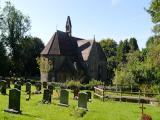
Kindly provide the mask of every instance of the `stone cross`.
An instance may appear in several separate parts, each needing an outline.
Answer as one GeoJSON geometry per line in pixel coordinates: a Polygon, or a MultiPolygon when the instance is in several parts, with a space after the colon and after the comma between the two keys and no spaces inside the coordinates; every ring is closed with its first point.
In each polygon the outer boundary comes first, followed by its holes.
{"type": "Polygon", "coordinates": [[[9,108],[3,111],[8,112],[19,114],[20,112],[21,114],[20,105],[20,97],[21,93],[20,90],[19,90],[16,88],[9,90],[9,108]]]}
{"type": "Polygon", "coordinates": [[[61,105],[67,107],[69,106],[68,102],[69,98],[69,92],[67,90],[63,89],[60,91],[60,101],[59,105],[61,105]]]}
{"type": "Polygon", "coordinates": [[[45,89],[43,94],[43,98],[42,103],[46,104],[51,103],[51,94],[49,89],[45,89]]]}
{"type": "Polygon", "coordinates": [[[5,80],[1,80],[0,82],[1,90],[1,94],[6,95],[6,81],[5,80]]]}
{"type": "Polygon", "coordinates": [[[87,110],[87,107],[88,97],[87,93],[81,92],[80,94],[79,92],[78,104],[78,108],[82,108],[87,110]]]}

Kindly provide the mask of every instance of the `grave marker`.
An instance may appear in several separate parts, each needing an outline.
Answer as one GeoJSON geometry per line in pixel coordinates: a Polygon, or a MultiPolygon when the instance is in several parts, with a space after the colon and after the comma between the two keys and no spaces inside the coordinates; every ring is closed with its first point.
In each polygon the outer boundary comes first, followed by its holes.
{"type": "Polygon", "coordinates": [[[20,90],[19,90],[16,88],[9,90],[9,107],[8,105],[9,108],[3,111],[8,112],[19,114],[20,112],[21,114],[20,105],[20,97],[21,93],[20,90]]]}
{"type": "Polygon", "coordinates": [[[67,90],[63,89],[62,89],[60,93],[60,101],[59,105],[65,106],[68,107],[69,106],[68,102],[69,98],[69,92],[67,90]]]}
{"type": "Polygon", "coordinates": [[[82,108],[87,110],[87,105],[88,97],[87,93],[81,92],[80,94],[79,92],[78,104],[78,108],[82,108]]]}
{"type": "Polygon", "coordinates": [[[51,95],[53,94],[53,90],[54,88],[52,84],[49,84],[48,87],[49,91],[50,89],[51,95]]]}
{"type": "Polygon", "coordinates": [[[47,82],[43,82],[43,88],[46,88],[47,90],[47,82]]]}
{"type": "Polygon", "coordinates": [[[15,83],[14,86],[14,88],[18,88],[16,89],[21,90],[21,85],[19,83],[15,83]]]}
{"type": "Polygon", "coordinates": [[[43,98],[42,102],[45,104],[51,103],[51,94],[49,89],[45,89],[43,94],[43,98]]]}
{"type": "Polygon", "coordinates": [[[1,94],[6,95],[6,81],[5,80],[1,80],[0,82],[1,90],[1,94]]]}
{"type": "Polygon", "coordinates": [[[32,83],[28,82],[26,84],[26,90],[27,94],[31,92],[31,84],[32,83]]]}

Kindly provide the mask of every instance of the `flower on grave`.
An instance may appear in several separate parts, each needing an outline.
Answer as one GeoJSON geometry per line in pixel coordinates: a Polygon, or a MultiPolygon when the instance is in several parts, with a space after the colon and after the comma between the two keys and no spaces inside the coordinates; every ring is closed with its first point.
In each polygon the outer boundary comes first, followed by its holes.
{"type": "Polygon", "coordinates": [[[152,117],[150,115],[144,114],[141,116],[141,120],[152,120],[152,117]]]}

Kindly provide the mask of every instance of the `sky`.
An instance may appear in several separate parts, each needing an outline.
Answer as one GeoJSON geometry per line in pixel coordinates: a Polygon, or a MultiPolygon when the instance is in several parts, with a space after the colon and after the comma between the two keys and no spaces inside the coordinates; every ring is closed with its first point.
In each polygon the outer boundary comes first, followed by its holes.
{"type": "MultiPolygon", "coordinates": [[[[96,41],[100,41],[102,39],[106,38],[110,38],[114,39],[117,43],[121,40],[128,38],[135,37],[137,40],[140,48],[144,48],[146,44],[148,38],[153,35],[152,30],[153,24],[152,24],[150,15],[143,8],[148,8],[152,0],[10,0],[13,5],[24,14],[30,17],[31,21],[31,26],[30,35],[41,38],[44,43],[46,44],[57,29],[60,30],[65,31],[65,25],[67,16],[71,16],[72,28],[72,36],[79,37],[87,39],[93,39],[95,34],[96,41]]],[[[4,5],[3,2],[1,2],[2,6],[4,5]]]]}

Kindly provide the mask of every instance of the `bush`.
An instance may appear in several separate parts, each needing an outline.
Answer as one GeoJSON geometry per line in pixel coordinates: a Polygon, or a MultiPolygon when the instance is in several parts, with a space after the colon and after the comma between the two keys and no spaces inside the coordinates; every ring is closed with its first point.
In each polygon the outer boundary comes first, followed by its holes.
{"type": "Polygon", "coordinates": [[[77,81],[71,80],[72,81],[67,81],[66,84],[68,88],[72,89],[77,88],[79,88],[83,85],[79,82],[81,81],[77,81]]]}
{"type": "Polygon", "coordinates": [[[91,90],[95,88],[94,87],[99,85],[103,85],[103,82],[95,80],[91,80],[88,85],[87,83],[86,86],[86,87],[91,90]]]}
{"type": "Polygon", "coordinates": [[[152,117],[150,115],[144,114],[142,115],[140,120],[152,120],[152,117]]]}
{"type": "Polygon", "coordinates": [[[158,95],[155,97],[158,102],[160,102],[160,95],[158,95]]]}

